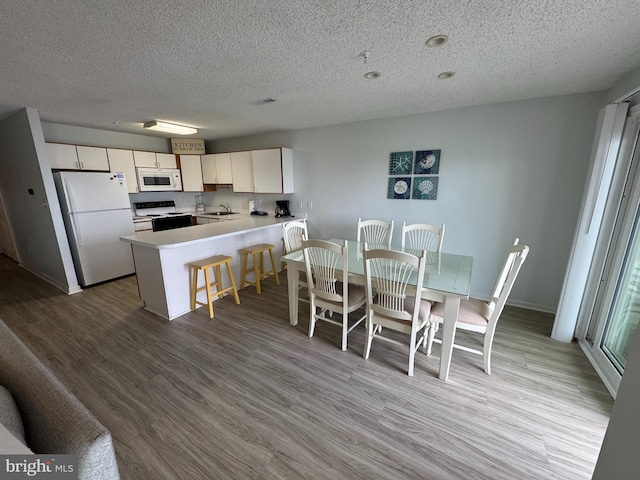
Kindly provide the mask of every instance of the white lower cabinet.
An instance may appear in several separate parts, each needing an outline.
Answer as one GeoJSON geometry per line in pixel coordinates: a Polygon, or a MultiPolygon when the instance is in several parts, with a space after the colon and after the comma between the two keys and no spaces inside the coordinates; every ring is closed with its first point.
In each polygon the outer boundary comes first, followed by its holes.
{"type": "Polygon", "coordinates": [[[138,193],[138,186],[133,153],[131,150],[117,149],[113,149],[107,148],[107,154],[111,173],[112,172],[122,172],[124,173],[127,186],[129,193],[138,193]]]}
{"type": "Polygon", "coordinates": [[[200,155],[180,155],[180,167],[182,179],[182,183],[183,191],[188,192],[200,192],[204,191],[202,169],[200,155]]]}

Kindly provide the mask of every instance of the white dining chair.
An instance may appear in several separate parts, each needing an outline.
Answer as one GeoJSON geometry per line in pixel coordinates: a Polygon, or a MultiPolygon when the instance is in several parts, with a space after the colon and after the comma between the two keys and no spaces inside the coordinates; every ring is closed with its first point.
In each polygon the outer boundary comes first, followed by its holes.
{"type": "Polygon", "coordinates": [[[423,251],[420,257],[406,253],[383,249],[368,250],[366,245],[363,253],[367,300],[366,341],[363,356],[367,360],[370,354],[372,342],[374,338],[406,346],[406,343],[387,336],[387,330],[392,330],[409,335],[408,348],[409,352],[408,375],[413,376],[416,350],[425,343],[430,320],[431,303],[418,297],[407,295],[407,288],[411,280],[415,284],[416,292],[421,292],[426,262],[426,251],[423,251]],[[384,327],[384,334],[380,327],[384,327]]]}
{"type": "Polygon", "coordinates": [[[426,250],[429,252],[434,252],[441,253],[445,231],[445,224],[439,227],[427,224],[414,224],[408,225],[403,221],[402,230],[402,248],[406,247],[421,250],[426,250]]]}
{"type": "Polygon", "coordinates": [[[380,246],[385,245],[390,248],[393,231],[394,221],[388,222],[380,220],[363,220],[359,217],[358,221],[357,232],[357,243],[367,243],[372,246],[380,246]]]}
{"type": "MultiPolygon", "coordinates": [[[[453,343],[455,348],[484,356],[484,369],[487,374],[491,374],[491,352],[496,326],[519,271],[529,252],[529,246],[519,244],[519,240],[517,237],[510,250],[489,302],[473,298],[461,300],[455,329],[459,329],[482,334],[484,337],[482,350],[453,343]]],[[[431,310],[431,318],[432,324],[429,330],[427,342],[427,355],[431,355],[431,349],[434,342],[441,344],[441,340],[435,339],[435,334],[444,317],[444,303],[435,303],[431,310]]]]}
{"type": "MultiPolygon", "coordinates": [[[[284,255],[302,250],[302,241],[308,239],[308,233],[306,219],[298,221],[290,221],[282,224],[284,251],[284,255]]],[[[308,288],[306,271],[299,272],[299,277],[298,281],[299,289],[308,288]]],[[[286,266],[286,262],[283,262],[282,269],[286,266]]],[[[302,301],[308,301],[304,298],[298,298],[302,301]]]]}
{"type": "Polygon", "coordinates": [[[284,248],[283,254],[287,254],[302,250],[302,241],[308,239],[308,233],[306,219],[298,221],[290,221],[282,224],[282,228],[284,248]]]}
{"type": "Polygon", "coordinates": [[[347,349],[347,336],[354,328],[364,321],[366,315],[363,315],[349,326],[349,314],[355,311],[366,304],[366,296],[364,287],[350,284],[346,281],[340,281],[344,271],[348,276],[348,249],[346,239],[343,245],[324,240],[303,240],[303,253],[307,275],[307,279],[310,301],[310,320],[308,336],[313,337],[317,321],[321,320],[342,327],[341,347],[343,351],[347,349]],[[334,313],[342,314],[340,320],[328,317],[334,313]]]}

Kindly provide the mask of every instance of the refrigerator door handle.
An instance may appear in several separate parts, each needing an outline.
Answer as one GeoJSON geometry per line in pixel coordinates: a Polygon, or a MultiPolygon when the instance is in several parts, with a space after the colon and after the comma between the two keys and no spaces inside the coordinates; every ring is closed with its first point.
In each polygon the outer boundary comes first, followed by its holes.
{"type": "Polygon", "coordinates": [[[77,217],[74,213],[69,215],[72,225],[72,227],[78,248],[83,246],[81,231],[76,222],[77,222],[77,217]]]}
{"type": "Polygon", "coordinates": [[[76,212],[75,203],[73,199],[72,189],[70,188],[69,183],[67,178],[63,178],[64,190],[66,194],[66,197],[68,201],[68,207],[69,213],[74,213],[76,212]]]}

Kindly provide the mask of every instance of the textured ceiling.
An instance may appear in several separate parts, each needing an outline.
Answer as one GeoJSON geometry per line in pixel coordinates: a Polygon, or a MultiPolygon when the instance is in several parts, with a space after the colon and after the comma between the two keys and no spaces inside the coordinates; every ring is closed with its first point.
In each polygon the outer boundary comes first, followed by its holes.
{"type": "Polygon", "coordinates": [[[475,0],[453,1],[400,0],[188,0],[2,0],[0,7],[0,119],[22,107],[35,107],[44,121],[144,134],[141,124],[153,118],[198,127],[198,138],[212,139],[428,112],[470,106],[607,89],[640,65],[640,0],[475,0]],[[450,41],[440,48],[427,48],[424,41],[436,34],[448,34],[450,41]],[[383,75],[374,81],[363,78],[367,71],[379,71],[383,75]],[[453,79],[437,80],[438,73],[455,70],[453,79]],[[274,98],[274,103],[255,105],[256,100],[274,98]],[[367,63],[359,54],[367,49],[371,53],[367,63]]]}

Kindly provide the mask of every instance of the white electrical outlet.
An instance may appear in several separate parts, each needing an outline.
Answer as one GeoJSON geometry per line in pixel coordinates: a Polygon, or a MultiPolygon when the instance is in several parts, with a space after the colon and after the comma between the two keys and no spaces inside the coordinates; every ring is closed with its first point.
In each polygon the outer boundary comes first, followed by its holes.
{"type": "Polygon", "coordinates": [[[307,203],[307,207],[310,211],[313,207],[313,203],[312,201],[308,201],[307,203]]]}
{"type": "Polygon", "coordinates": [[[297,203],[297,207],[300,209],[304,208],[303,207],[303,203],[302,201],[298,201],[297,203]]]}

